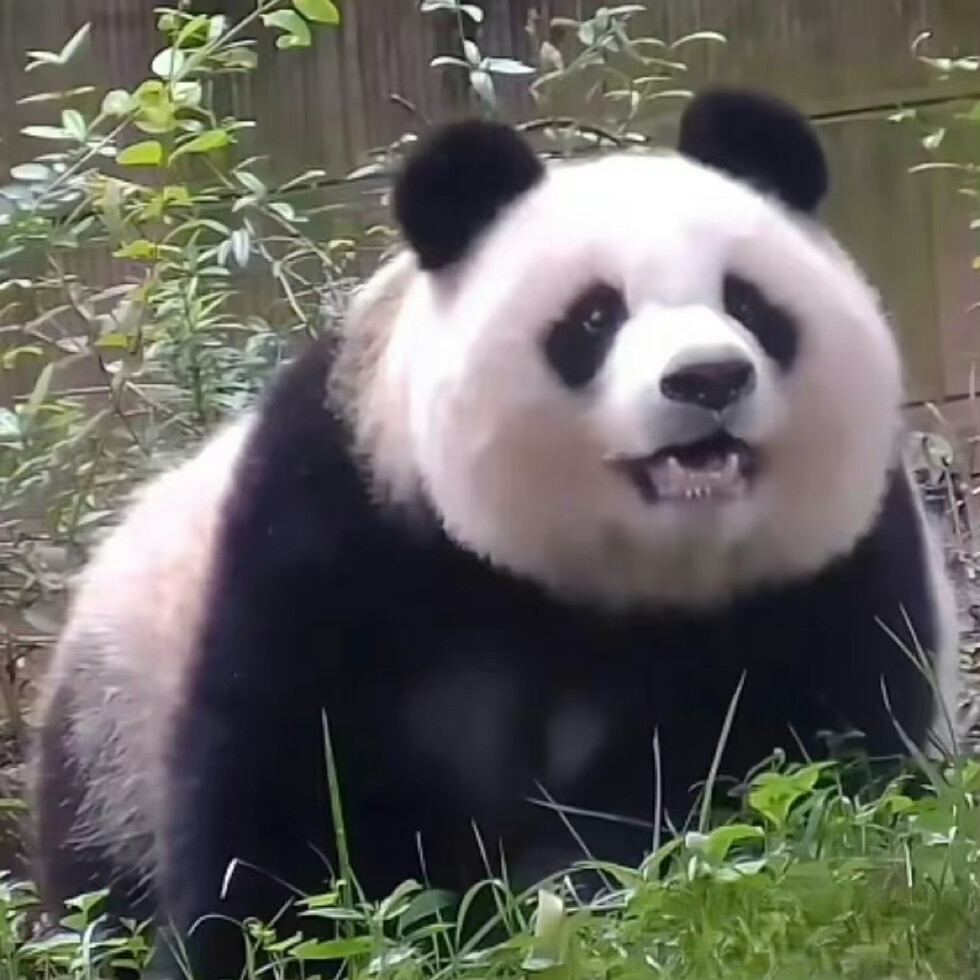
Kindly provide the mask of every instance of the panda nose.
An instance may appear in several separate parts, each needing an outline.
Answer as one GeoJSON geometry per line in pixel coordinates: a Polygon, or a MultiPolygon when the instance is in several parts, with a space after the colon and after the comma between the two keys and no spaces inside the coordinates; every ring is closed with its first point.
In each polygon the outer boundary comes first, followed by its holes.
{"type": "Polygon", "coordinates": [[[670,372],[662,378],[660,385],[663,395],[670,400],[702,407],[717,412],[723,410],[749,393],[755,385],[755,372],[753,364],[748,360],[737,358],[720,360],[708,360],[689,363],[670,372]]]}

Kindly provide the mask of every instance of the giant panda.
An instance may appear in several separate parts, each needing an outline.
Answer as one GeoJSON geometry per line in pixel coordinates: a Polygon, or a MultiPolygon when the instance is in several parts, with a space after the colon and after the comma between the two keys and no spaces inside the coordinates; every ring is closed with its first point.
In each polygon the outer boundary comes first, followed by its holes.
{"type": "Polygon", "coordinates": [[[683,826],[735,703],[718,775],[739,778],[779,747],[793,758],[824,756],[827,732],[858,732],[873,756],[955,748],[956,642],[951,590],[902,455],[902,361],[877,295],[817,217],[830,180],[819,138],[797,109],[765,93],[720,88],[699,93],[682,112],[677,148],[545,164],[515,128],[482,119],[447,123],[423,138],[395,179],[392,205],[405,247],[366,284],[342,330],[324,335],[279,372],[256,407],[223,430],[193,458],[145,488],[82,575],[41,702],[34,785],[37,879],[51,910],[71,895],[109,885],[118,915],[152,916],[182,942],[197,980],[237,976],[243,939],[225,920],[272,919],[298,893],[321,890],[338,867],[324,744],[332,745],[352,869],[365,896],[382,898],[407,877],[458,891],[504,869],[516,888],[529,885],[584,855],[636,866],[650,849],[655,821],[683,826]]]}

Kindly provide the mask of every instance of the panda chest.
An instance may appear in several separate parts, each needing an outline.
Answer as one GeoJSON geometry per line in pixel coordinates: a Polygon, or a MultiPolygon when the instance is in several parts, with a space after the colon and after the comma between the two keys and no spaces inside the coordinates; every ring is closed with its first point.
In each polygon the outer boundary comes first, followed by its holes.
{"type": "Polygon", "coordinates": [[[494,811],[544,790],[556,797],[591,798],[613,769],[631,765],[627,756],[634,755],[638,766],[649,749],[647,730],[651,721],[644,677],[637,674],[638,665],[621,661],[614,667],[598,636],[585,643],[581,634],[563,644],[563,634],[551,630],[545,617],[518,627],[503,616],[493,624],[479,617],[479,626],[456,624],[439,638],[420,672],[402,675],[404,684],[396,698],[402,749],[407,748],[415,770],[438,785],[451,788],[455,797],[471,809],[494,811]]]}
{"type": "Polygon", "coordinates": [[[538,782],[563,792],[588,780],[613,738],[613,717],[607,705],[583,692],[572,690],[541,699],[522,675],[491,664],[461,664],[432,675],[414,687],[404,703],[404,731],[413,756],[441,772],[444,779],[463,791],[464,796],[475,802],[491,803],[508,795],[518,787],[525,790],[538,782]]]}

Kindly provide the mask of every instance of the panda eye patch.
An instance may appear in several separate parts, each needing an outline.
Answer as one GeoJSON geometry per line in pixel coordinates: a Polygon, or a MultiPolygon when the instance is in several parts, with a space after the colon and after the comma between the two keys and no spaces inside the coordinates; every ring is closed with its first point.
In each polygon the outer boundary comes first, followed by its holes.
{"type": "Polygon", "coordinates": [[[565,385],[573,389],[582,387],[589,383],[597,373],[609,351],[616,333],[628,317],[626,302],[621,292],[614,287],[601,283],[592,286],[582,293],[556,322],[552,324],[544,340],[544,353],[548,363],[565,385]]]}
{"type": "Polygon", "coordinates": [[[757,286],[736,274],[729,274],[724,277],[723,296],[725,312],[741,323],[743,327],[753,334],[765,353],[785,371],[790,369],[795,361],[798,349],[798,332],[796,324],[790,315],[769,301],[757,286]]]}

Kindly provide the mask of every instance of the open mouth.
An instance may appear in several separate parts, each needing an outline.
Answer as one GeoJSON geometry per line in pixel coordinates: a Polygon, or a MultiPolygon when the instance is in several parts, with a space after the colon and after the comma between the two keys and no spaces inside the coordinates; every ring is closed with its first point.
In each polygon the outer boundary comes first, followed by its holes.
{"type": "Polygon", "coordinates": [[[692,443],[664,447],[650,456],[621,460],[618,464],[648,503],[677,502],[729,502],[738,499],[747,492],[759,468],[758,453],[746,443],[724,432],[720,432],[692,443]]]}

